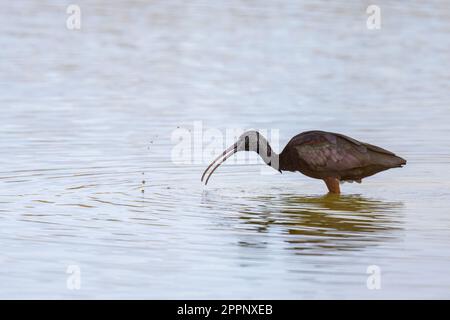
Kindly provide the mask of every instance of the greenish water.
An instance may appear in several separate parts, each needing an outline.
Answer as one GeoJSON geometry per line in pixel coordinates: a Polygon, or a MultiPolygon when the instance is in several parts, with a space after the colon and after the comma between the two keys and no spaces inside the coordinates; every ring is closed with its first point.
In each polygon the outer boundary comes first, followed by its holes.
{"type": "Polygon", "coordinates": [[[0,244],[0,298],[330,298],[450,298],[450,218],[449,214],[450,114],[450,6],[446,1],[412,2],[380,1],[382,24],[381,30],[367,30],[365,10],[370,3],[362,1],[286,1],[230,1],[218,3],[203,1],[130,1],[121,4],[104,1],[78,1],[82,14],[82,30],[75,31],[65,28],[67,1],[24,1],[2,3],[0,19],[3,23],[0,39],[0,244]],[[366,179],[362,184],[343,184],[341,197],[326,196],[324,183],[295,173],[265,174],[260,165],[230,163],[217,170],[206,188],[200,182],[201,175],[213,156],[194,164],[176,164],[171,159],[173,131],[182,127],[190,130],[199,120],[205,128],[254,128],[280,131],[278,151],[297,133],[313,129],[340,132],[394,151],[409,161],[404,168],[391,170],[366,179]],[[367,289],[367,267],[375,265],[381,270],[381,289],[367,289]],[[76,265],[81,272],[81,288],[75,291],[67,287],[68,267],[76,265]]]}

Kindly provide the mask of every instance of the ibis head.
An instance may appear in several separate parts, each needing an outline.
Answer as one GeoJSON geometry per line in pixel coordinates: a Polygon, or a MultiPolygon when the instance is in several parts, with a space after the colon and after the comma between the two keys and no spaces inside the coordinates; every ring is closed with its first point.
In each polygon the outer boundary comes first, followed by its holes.
{"type": "Polygon", "coordinates": [[[251,130],[252,131],[247,131],[241,135],[235,143],[225,150],[207,167],[202,176],[201,180],[204,181],[206,175],[205,184],[207,184],[209,179],[214,171],[224,162],[234,154],[240,151],[252,151],[258,153],[263,159],[266,164],[271,165],[272,160],[271,158],[276,155],[272,151],[272,150],[266,139],[257,131],[251,130]],[[208,170],[209,174],[206,176],[208,170]]]}

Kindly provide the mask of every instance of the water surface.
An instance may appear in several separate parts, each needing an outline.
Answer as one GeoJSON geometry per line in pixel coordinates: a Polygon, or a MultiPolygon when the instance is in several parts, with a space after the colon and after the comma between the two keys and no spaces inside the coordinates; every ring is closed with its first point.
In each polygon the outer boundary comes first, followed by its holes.
{"type": "Polygon", "coordinates": [[[231,1],[221,2],[199,1],[77,1],[82,11],[82,30],[74,31],[66,29],[67,1],[25,1],[1,3],[0,68],[0,246],[0,298],[347,298],[450,298],[450,218],[449,214],[450,114],[450,4],[446,1],[410,1],[405,5],[394,1],[377,1],[383,12],[381,30],[366,29],[367,1],[231,1]],[[339,132],[389,149],[409,160],[406,167],[378,174],[358,184],[344,184],[342,197],[326,196],[324,184],[295,173],[261,174],[261,165],[222,165],[205,188],[199,180],[211,157],[199,163],[175,164],[170,157],[174,146],[171,136],[178,127],[191,130],[197,120],[207,129],[248,128],[280,130],[279,150],[298,132],[315,129],[339,132]],[[367,267],[375,264],[381,271],[381,290],[367,289],[367,267]],[[81,271],[81,289],[67,289],[67,267],[75,264],[81,271]]]}

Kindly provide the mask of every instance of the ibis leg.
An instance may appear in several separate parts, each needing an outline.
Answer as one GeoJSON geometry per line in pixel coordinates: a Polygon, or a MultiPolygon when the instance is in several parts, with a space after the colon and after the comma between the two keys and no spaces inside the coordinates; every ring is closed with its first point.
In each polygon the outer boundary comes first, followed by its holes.
{"type": "Polygon", "coordinates": [[[328,177],[323,179],[326,184],[328,189],[330,193],[339,194],[340,194],[340,189],[339,180],[336,178],[332,177],[328,177]]]}

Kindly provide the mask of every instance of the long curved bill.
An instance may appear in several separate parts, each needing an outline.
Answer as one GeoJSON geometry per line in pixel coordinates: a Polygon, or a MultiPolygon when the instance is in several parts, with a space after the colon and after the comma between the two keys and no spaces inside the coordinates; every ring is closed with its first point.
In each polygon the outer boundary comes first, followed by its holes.
{"type": "Polygon", "coordinates": [[[206,179],[205,184],[206,185],[213,172],[224,162],[235,153],[237,152],[237,143],[234,144],[228,148],[220,155],[207,167],[202,176],[201,181],[203,182],[204,179],[206,174],[211,167],[213,167],[206,179]],[[212,166],[216,164],[214,167],[212,166]]]}

